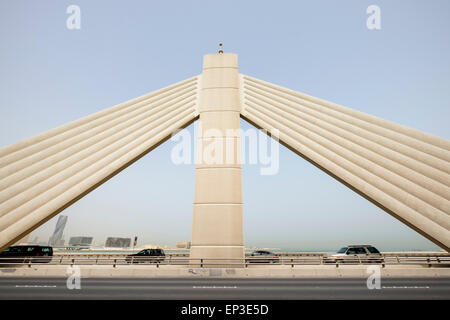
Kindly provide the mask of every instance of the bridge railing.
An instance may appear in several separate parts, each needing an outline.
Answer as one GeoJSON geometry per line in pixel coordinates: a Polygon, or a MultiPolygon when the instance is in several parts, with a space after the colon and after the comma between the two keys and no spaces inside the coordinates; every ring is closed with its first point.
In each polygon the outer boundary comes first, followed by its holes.
{"type": "Polygon", "coordinates": [[[0,267],[48,265],[110,265],[114,267],[121,265],[155,265],[156,267],[165,266],[186,266],[205,267],[224,266],[231,267],[235,266],[246,267],[252,267],[260,265],[282,265],[289,266],[293,268],[298,265],[334,265],[338,267],[341,265],[354,265],[377,264],[383,267],[386,265],[418,265],[432,267],[450,267],[450,256],[379,256],[377,257],[365,256],[330,257],[321,255],[309,256],[264,256],[260,257],[252,256],[247,256],[243,259],[226,258],[191,258],[188,256],[176,256],[172,255],[164,256],[133,256],[119,255],[115,256],[95,255],[56,255],[52,256],[22,257],[0,257],[0,267]]]}

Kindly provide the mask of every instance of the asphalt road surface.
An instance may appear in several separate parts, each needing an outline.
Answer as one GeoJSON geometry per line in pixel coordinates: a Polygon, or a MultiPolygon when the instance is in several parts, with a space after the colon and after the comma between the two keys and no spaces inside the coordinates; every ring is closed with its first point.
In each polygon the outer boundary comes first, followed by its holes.
{"type": "Polygon", "coordinates": [[[324,299],[328,300],[355,299],[450,299],[450,278],[404,279],[381,279],[381,289],[368,290],[365,279],[214,279],[184,278],[85,278],[80,281],[80,289],[67,289],[67,278],[0,278],[0,299],[137,299],[162,299],[169,300],[192,299],[210,300],[214,299],[231,300],[257,300],[266,299],[279,300],[324,299]]]}

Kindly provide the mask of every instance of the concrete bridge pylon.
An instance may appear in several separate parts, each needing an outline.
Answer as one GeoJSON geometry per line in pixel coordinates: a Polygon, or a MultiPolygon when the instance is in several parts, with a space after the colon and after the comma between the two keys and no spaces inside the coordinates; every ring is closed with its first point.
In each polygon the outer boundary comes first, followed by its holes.
{"type": "Polygon", "coordinates": [[[168,139],[174,133],[199,119],[198,150],[202,150],[197,157],[193,214],[191,259],[221,259],[224,264],[244,258],[243,215],[239,126],[241,118],[271,134],[276,134],[279,141],[291,150],[445,250],[450,251],[450,141],[346,107],[239,73],[237,54],[225,53],[221,49],[219,53],[204,55],[202,74],[147,94],[10,145],[0,148],[0,251],[14,243],[117,174],[168,139]],[[223,146],[225,162],[209,159],[208,147],[217,142],[223,146]]]}

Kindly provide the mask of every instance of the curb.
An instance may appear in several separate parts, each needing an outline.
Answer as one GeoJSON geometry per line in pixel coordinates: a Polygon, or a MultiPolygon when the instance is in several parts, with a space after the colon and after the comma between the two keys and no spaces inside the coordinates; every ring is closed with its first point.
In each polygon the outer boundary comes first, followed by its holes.
{"type": "MultiPolygon", "coordinates": [[[[79,266],[81,272],[81,276],[87,278],[100,278],[104,277],[125,278],[165,278],[169,277],[182,278],[300,278],[366,278],[374,273],[373,266],[342,266],[338,268],[334,267],[305,267],[301,266],[293,268],[277,268],[273,267],[261,268],[213,268],[161,267],[157,268],[154,266],[119,266],[115,267],[109,266],[79,266]]],[[[450,278],[450,268],[399,267],[398,266],[392,267],[387,266],[384,268],[379,268],[381,277],[392,278],[450,278]]],[[[5,277],[67,277],[70,273],[69,266],[53,266],[55,267],[35,268],[37,267],[0,268],[0,278],[5,277]]]]}

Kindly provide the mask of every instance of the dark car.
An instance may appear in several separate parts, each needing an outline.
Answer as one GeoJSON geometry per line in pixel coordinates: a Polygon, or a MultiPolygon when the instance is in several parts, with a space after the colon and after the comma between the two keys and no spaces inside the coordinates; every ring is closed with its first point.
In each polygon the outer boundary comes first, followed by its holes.
{"type": "Polygon", "coordinates": [[[128,255],[125,260],[129,263],[161,263],[165,258],[165,253],[163,249],[145,249],[135,254],[128,255]]]}
{"type": "Polygon", "coordinates": [[[263,250],[258,250],[251,253],[248,259],[248,262],[253,263],[278,263],[279,261],[279,255],[269,251],[263,250]]]}
{"type": "Polygon", "coordinates": [[[0,264],[6,264],[13,263],[11,264],[30,263],[48,263],[51,261],[53,254],[53,248],[49,246],[29,245],[15,245],[7,248],[0,253],[0,264]]]}

